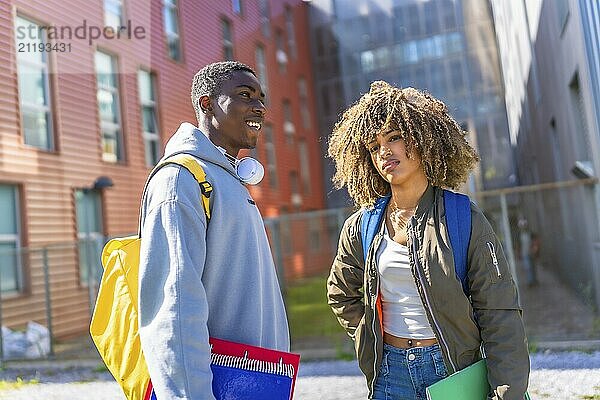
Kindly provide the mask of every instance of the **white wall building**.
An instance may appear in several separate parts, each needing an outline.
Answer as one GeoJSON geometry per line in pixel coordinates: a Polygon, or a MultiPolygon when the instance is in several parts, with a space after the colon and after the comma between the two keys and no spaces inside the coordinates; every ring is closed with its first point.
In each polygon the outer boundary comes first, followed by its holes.
{"type": "MultiPolygon", "coordinates": [[[[598,177],[600,171],[600,139],[599,124],[600,96],[598,85],[600,67],[599,48],[600,17],[598,1],[592,0],[491,0],[505,86],[505,94],[511,141],[514,147],[520,183],[526,185],[574,180],[573,167],[577,162],[589,163],[598,177]]],[[[600,206],[600,188],[595,184],[565,189],[555,189],[521,197],[522,211],[541,235],[546,265],[554,270],[589,302],[600,306],[600,227],[598,221],[600,206]]]]}

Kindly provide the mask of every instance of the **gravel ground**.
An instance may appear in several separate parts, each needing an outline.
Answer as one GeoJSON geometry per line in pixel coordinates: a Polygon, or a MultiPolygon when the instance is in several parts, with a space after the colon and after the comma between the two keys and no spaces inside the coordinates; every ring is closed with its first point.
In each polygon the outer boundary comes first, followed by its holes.
{"type": "MultiPolygon", "coordinates": [[[[19,376],[25,381],[36,378],[40,383],[23,385],[20,389],[0,390],[0,399],[25,400],[122,400],[123,396],[109,373],[99,371],[88,364],[63,368],[41,367],[42,368],[8,366],[0,372],[0,380],[13,381],[19,376]]],[[[569,352],[551,353],[535,353],[531,357],[532,370],[529,391],[533,399],[556,400],[587,400],[600,399],[600,352],[591,353],[569,352]]],[[[366,398],[366,386],[355,361],[328,361],[326,362],[306,362],[301,365],[294,400],[357,400],[366,398]]]]}

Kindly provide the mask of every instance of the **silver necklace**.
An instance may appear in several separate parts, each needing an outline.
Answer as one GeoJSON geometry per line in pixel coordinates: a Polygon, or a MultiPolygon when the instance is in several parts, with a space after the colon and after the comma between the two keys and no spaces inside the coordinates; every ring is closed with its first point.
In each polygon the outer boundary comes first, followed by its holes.
{"type": "Polygon", "coordinates": [[[416,207],[406,208],[400,208],[394,205],[395,204],[390,204],[389,209],[389,217],[395,231],[403,232],[405,230],[409,220],[414,214],[416,210],[416,207]]]}

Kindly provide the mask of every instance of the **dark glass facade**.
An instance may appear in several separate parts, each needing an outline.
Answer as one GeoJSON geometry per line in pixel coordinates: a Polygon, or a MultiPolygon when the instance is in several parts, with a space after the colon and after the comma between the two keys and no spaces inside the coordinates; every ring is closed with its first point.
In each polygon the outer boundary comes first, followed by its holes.
{"type": "MultiPolygon", "coordinates": [[[[382,79],[398,86],[424,89],[445,102],[453,115],[471,134],[471,140],[481,155],[480,167],[469,184],[469,190],[483,190],[514,185],[515,175],[507,122],[502,81],[491,11],[486,2],[471,0],[393,0],[384,2],[373,0],[312,0],[311,5],[311,37],[321,136],[326,138],[343,110],[367,91],[371,82],[382,79]]],[[[329,207],[348,205],[347,195],[342,192],[331,191],[332,164],[328,167],[325,178],[329,207]]],[[[325,152],[326,144],[325,139],[322,146],[325,152]]]]}

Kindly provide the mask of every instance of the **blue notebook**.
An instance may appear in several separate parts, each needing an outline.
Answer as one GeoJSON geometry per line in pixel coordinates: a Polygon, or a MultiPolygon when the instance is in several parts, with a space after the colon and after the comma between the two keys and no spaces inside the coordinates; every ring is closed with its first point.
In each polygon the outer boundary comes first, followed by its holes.
{"type": "Polygon", "coordinates": [[[216,399],[223,400],[227,399],[246,400],[266,399],[289,400],[291,396],[292,386],[292,378],[272,373],[253,371],[232,367],[226,367],[212,364],[211,367],[213,374],[213,393],[216,399]]]}
{"type": "Polygon", "coordinates": [[[213,375],[212,389],[216,400],[255,400],[259,399],[280,400],[288,400],[292,399],[299,362],[299,355],[216,339],[210,337],[211,351],[211,368],[213,375]]]}

